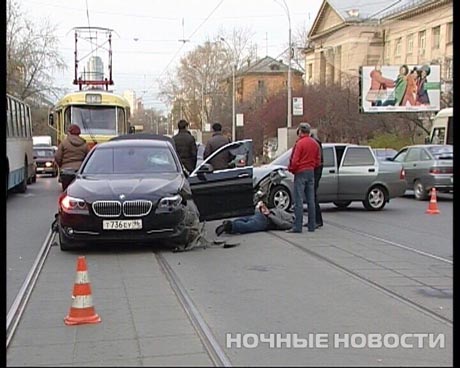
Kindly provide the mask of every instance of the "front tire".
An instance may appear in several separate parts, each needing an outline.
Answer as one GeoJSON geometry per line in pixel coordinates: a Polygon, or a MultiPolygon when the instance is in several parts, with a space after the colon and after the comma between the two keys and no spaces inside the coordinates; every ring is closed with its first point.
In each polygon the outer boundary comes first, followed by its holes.
{"type": "Polygon", "coordinates": [[[414,184],[414,195],[416,199],[421,201],[426,200],[427,200],[429,195],[427,190],[423,184],[420,180],[416,180],[414,184]]]}
{"type": "Polygon", "coordinates": [[[338,200],[340,201],[334,201],[333,204],[339,209],[344,209],[348,207],[352,202],[353,201],[342,200],[338,200]]]}
{"type": "Polygon", "coordinates": [[[27,188],[28,176],[28,163],[26,159],[24,162],[24,171],[23,175],[24,175],[23,181],[19,184],[17,188],[17,192],[22,193],[26,192],[27,188]]]}
{"type": "Polygon", "coordinates": [[[268,208],[276,208],[281,209],[286,211],[290,209],[292,204],[292,199],[288,189],[282,185],[276,185],[270,192],[268,200],[268,208]]]}
{"type": "Polygon", "coordinates": [[[366,198],[363,202],[363,206],[364,206],[366,210],[373,211],[377,211],[382,210],[385,206],[388,199],[388,196],[384,188],[380,186],[373,186],[369,191],[366,196],[366,198]]]}

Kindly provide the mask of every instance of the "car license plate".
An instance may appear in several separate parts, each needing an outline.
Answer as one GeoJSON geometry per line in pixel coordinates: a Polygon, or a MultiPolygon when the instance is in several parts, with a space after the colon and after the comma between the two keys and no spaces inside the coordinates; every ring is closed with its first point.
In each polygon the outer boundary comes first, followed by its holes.
{"type": "Polygon", "coordinates": [[[142,222],[141,218],[136,220],[103,220],[103,230],[133,230],[142,229],[142,222]]]}

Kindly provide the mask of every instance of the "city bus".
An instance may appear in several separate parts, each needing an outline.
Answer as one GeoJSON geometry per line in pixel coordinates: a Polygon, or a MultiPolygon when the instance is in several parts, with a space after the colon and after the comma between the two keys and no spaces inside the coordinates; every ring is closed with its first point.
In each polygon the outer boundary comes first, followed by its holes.
{"type": "Polygon", "coordinates": [[[428,143],[435,144],[448,144],[453,145],[453,107],[442,109],[437,113],[433,120],[430,136],[428,138],[428,143]]]}
{"type": "Polygon", "coordinates": [[[8,190],[12,189],[22,193],[26,191],[28,184],[35,182],[36,177],[33,154],[33,138],[31,112],[30,108],[24,101],[7,94],[6,115],[6,149],[6,165],[5,169],[6,191],[8,195],[8,190]]]}
{"type": "Polygon", "coordinates": [[[48,124],[56,133],[56,144],[58,145],[64,139],[70,124],[75,124],[79,126],[81,130],[81,137],[86,140],[90,148],[95,144],[107,141],[116,136],[133,132],[129,122],[130,114],[130,106],[128,101],[123,97],[110,92],[97,89],[89,89],[91,90],[79,91],[70,93],[61,98],[50,110],[48,124]]]}

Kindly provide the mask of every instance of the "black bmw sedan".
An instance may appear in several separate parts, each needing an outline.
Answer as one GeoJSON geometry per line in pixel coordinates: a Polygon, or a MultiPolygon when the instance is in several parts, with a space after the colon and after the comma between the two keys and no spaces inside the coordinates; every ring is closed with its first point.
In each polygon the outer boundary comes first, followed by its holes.
{"type": "Polygon", "coordinates": [[[151,243],[159,239],[167,240],[173,245],[187,245],[191,240],[191,231],[201,221],[253,214],[252,163],[252,141],[235,142],[221,149],[238,150],[244,149],[248,154],[247,163],[242,167],[229,166],[227,170],[214,171],[207,159],[188,178],[173,147],[167,140],[151,139],[120,139],[98,144],[88,154],[72,182],[59,198],[58,209],[58,225],[61,250],[69,250],[80,246],[106,242],[151,243]]]}

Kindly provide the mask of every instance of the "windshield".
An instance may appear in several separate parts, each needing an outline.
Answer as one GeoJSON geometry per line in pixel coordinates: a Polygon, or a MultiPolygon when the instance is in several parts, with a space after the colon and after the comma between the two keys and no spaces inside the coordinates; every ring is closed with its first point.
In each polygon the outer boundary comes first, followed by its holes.
{"type": "Polygon", "coordinates": [[[38,158],[53,158],[54,156],[54,150],[46,149],[38,150],[40,149],[34,149],[34,156],[38,158]]]}
{"type": "Polygon", "coordinates": [[[428,147],[428,149],[433,156],[437,159],[453,159],[453,146],[449,145],[443,145],[441,146],[432,146],[428,147]]]}
{"type": "Polygon", "coordinates": [[[287,167],[289,163],[290,158],[292,149],[289,149],[274,160],[271,163],[271,164],[283,166],[287,167]]]}
{"type": "Polygon", "coordinates": [[[78,125],[81,130],[81,134],[95,134],[116,135],[118,130],[118,123],[117,118],[119,114],[117,110],[122,111],[116,107],[77,106],[70,106],[72,107],[66,111],[66,127],[72,123],[78,125]]]}
{"type": "Polygon", "coordinates": [[[100,148],[95,150],[89,158],[82,171],[82,175],[89,174],[138,174],[161,173],[170,173],[179,171],[171,151],[165,147],[112,147],[110,148],[100,148]]]}

